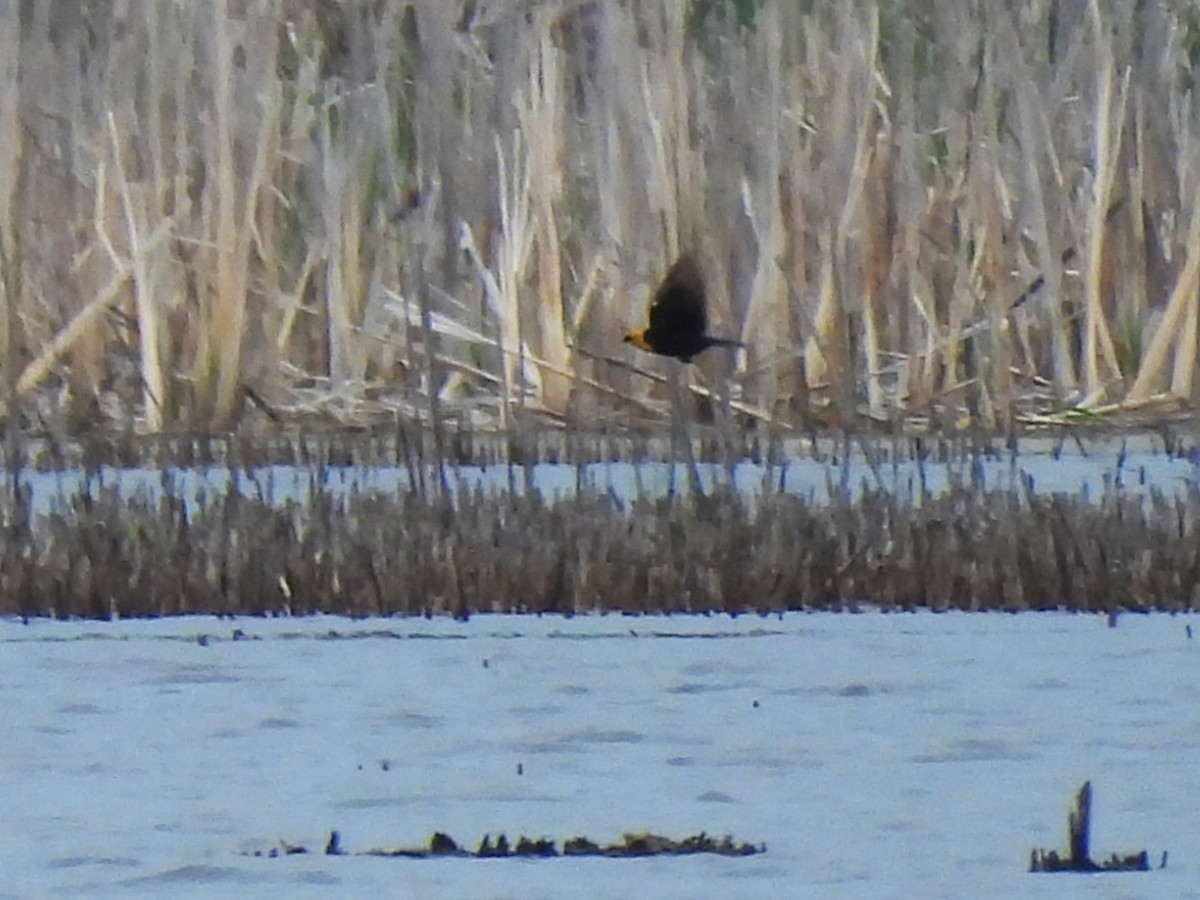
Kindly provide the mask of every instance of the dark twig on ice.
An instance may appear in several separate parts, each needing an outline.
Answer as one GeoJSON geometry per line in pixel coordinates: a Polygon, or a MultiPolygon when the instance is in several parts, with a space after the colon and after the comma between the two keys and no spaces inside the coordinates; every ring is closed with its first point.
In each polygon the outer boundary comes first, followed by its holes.
{"type": "Polygon", "coordinates": [[[340,835],[336,829],[331,832],[325,848],[325,855],[344,855],[345,852],[341,846],[340,835]]]}
{"type": "MultiPolygon", "coordinates": [[[[1145,850],[1124,855],[1115,853],[1101,863],[1094,862],[1090,854],[1090,822],[1092,799],[1091,781],[1084,783],[1077,795],[1075,809],[1068,813],[1068,854],[1064,859],[1054,850],[1047,851],[1036,849],[1031,852],[1030,872],[1071,872],[1150,871],[1149,853],[1145,850]]],[[[1164,851],[1161,865],[1165,867],[1167,855],[1164,851]]]]}

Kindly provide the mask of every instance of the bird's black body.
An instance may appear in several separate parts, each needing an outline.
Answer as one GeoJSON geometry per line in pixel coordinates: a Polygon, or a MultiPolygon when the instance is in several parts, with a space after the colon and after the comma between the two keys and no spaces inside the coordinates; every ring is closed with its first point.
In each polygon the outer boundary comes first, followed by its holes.
{"type": "Polygon", "coordinates": [[[624,340],[644,350],[689,362],[698,354],[711,346],[741,346],[737,341],[713,337],[707,334],[706,293],[702,272],[698,263],[692,256],[684,254],[674,263],[654,295],[649,311],[649,323],[647,328],[627,333],[624,340]]]}

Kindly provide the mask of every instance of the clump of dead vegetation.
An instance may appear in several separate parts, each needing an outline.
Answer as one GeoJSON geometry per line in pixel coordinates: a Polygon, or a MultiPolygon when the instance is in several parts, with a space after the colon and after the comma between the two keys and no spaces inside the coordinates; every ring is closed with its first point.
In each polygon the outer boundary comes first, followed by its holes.
{"type": "MultiPolygon", "coordinates": [[[[486,833],[474,851],[464,847],[446,833],[435,830],[426,845],[371,849],[352,854],[343,846],[340,833],[335,830],[330,833],[323,852],[328,856],[355,855],[411,859],[446,857],[478,859],[514,858],[525,859],[568,857],[641,858],[651,856],[687,856],[701,854],[742,857],[765,853],[766,846],[735,841],[729,834],[720,838],[701,832],[677,840],[650,832],[626,832],[620,841],[602,845],[584,836],[578,836],[564,840],[560,847],[552,838],[530,838],[523,835],[511,841],[503,832],[494,839],[486,833]]],[[[248,854],[256,857],[275,858],[307,854],[311,852],[306,845],[283,841],[275,846],[248,854]]]]}
{"type": "MultiPolygon", "coordinates": [[[[1151,867],[1149,853],[1145,850],[1129,853],[1113,853],[1098,863],[1092,857],[1090,849],[1091,812],[1093,792],[1091,782],[1087,780],[1080,788],[1076,796],[1075,808],[1069,812],[1067,826],[1069,851],[1060,855],[1056,850],[1031,850],[1030,873],[1085,873],[1150,871],[1151,867]]],[[[1167,852],[1163,851],[1159,868],[1166,868],[1167,852]]]]}

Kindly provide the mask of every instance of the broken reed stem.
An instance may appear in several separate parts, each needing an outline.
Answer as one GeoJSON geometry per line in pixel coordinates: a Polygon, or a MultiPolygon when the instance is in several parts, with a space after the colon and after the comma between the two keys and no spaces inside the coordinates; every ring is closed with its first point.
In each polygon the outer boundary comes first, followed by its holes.
{"type": "Polygon", "coordinates": [[[23,160],[20,93],[18,89],[20,65],[19,9],[9,6],[0,11],[0,289],[3,314],[0,318],[0,345],[5,356],[0,363],[3,376],[3,418],[5,455],[10,471],[8,482],[11,498],[15,500],[19,489],[19,439],[20,417],[18,413],[19,378],[20,312],[25,302],[23,271],[26,263],[23,250],[23,233],[19,219],[25,206],[26,182],[23,160]]]}
{"type": "Polygon", "coordinates": [[[507,158],[501,140],[497,138],[495,144],[498,174],[501,233],[496,255],[499,274],[495,313],[498,319],[501,354],[501,370],[503,374],[502,427],[508,430],[512,425],[510,406],[518,392],[523,395],[525,388],[524,372],[521,365],[523,353],[519,297],[520,288],[532,243],[530,216],[530,186],[531,170],[521,131],[513,131],[511,157],[507,158]]]}
{"type": "Polygon", "coordinates": [[[1090,861],[1090,839],[1092,792],[1091,781],[1086,781],[1080,789],[1077,796],[1075,809],[1070,812],[1068,818],[1068,830],[1070,859],[1073,864],[1081,866],[1090,861]]]}
{"type": "Polygon", "coordinates": [[[1185,263],[1153,337],[1143,357],[1141,368],[1128,394],[1128,400],[1135,403],[1147,400],[1151,394],[1155,383],[1161,380],[1167,365],[1168,355],[1175,349],[1175,370],[1171,385],[1172,393],[1181,398],[1190,395],[1190,385],[1184,382],[1184,376],[1190,375],[1193,366],[1196,346],[1194,328],[1189,336],[1185,331],[1185,326],[1195,323],[1197,299],[1200,292],[1200,176],[1193,180],[1192,212],[1188,233],[1185,263]]]}
{"type": "Polygon", "coordinates": [[[527,144],[532,239],[536,252],[536,308],[539,327],[539,356],[553,366],[553,371],[542,372],[540,405],[559,414],[566,412],[571,390],[571,380],[559,374],[570,368],[571,359],[566,340],[566,320],[563,304],[562,260],[557,218],[563,180],[562,163],[566,150],[561,144],[562,128],[558,120],[564,105],[560,51],[555,47],[551,33],[554,17],[543,10],[535,18],[537,38],[531,52],[526,90],[517,98],[518,115],[527,144]]]}
{"type": "Polygon", "coordinates": [[[259,195],[271,176],[280,107],[279,86],[274,67],[265,64],[275,58],[278,30],[262,19],[263,7],[251,7],[243,18],[232,16],[227,0],[216,0],[212,7],[214,62],[212,78],[214,124],[207,152],[216,186],[213,243],[215,247],[213,282],[215,289],[207,324],[206,358],[202,360],[199,383],[203,395],[211,388],[211,410],[214,422],[228,424],[233,421],[242,375],[247,296],[251,284],[250,273],[259,195]],[[240,62],[235,62],[236,51],[245,51],[233,32],[242,26],[258,46],[240,62]],[[242,109],[235,101],[235,85],[254,96],[252,109],[242,109]]]}
{"type": "Polygon", "coordinates": [[[232,411],[241,360],[241,341],[244,318],[246,281],[243,254],[249,250],[240,243],[238,209],[243,193],[235,169],[236,110],[233,105],[233,88],[239,73],[234,72],[232,26],[227,0],[214,0],[212,8],[215,55],[214,88],[214,131],[209,156],[217,183],[216,216],[214,239],[216,250],[216,289],[210,316],[208,349],[212,371],[203,372],[204,382],[214,375],[213,414],[217,421],[228,418],[232,411]]]}
{"type": "Polygon", "coordinates": [[[426,392],[429,422],[433,436],[439,487],[438,497],[445,501],[451,494],[446,462],[447,457],[441,401],[441,390],[444,370],[440,363],[440,339],[433,327],[428,287],[425,282],[424,257],[427,248],[425,244],[428,228],[423,229],[413,235],[418,226],[414,224],[405,228],[406,256],[413,271],[410,281],[411,290],[415,292],[420,313],[420,330],[425,351],[425,375],[428,385],[426,392]]]}
{"type": "MultiPolygon", "coordinates": [[[[143,408],[147,427],[152,431],[161,431],[165,422],[164,405],[167,401],[167,381],[164,365],[159,308],[165,288],[153,274],[155,267],[150,258],[150,250],[141,234],[146,210],[137,209],[132,198],[132,191],[122,158],[123,147],[114,115],[110,109],[106,117],[117,190],[121,201],[129,250],[129,276],[133,289],[138,328],[144,398],[143,408]]],[[[170,231],[172,222],[168,218],[161,220],[160,231],[170,231]]],[[[159,242],[152,245],[157,250],[159,242]]]]}
{"type": "Polygon", "coordinates": [[[1119,99],[1113,96],[1116,77],[1107,27],[1097,0],[1091,0],[1090,9],[1097,48],[1099,79],[1094,139],[1096,154],[1092,205],[1090,210],[1088,264],[1085,283],[1084,371],[1086,403],[1094,404],[1102,399],[1108,379],[1121,377],[1121,369],[1108,325],[1103,299],[1106,286],[1105,279],[1106,264],[1112,251],[1109,233],[1109,211],[1120,155],[1130,74],[1127,68],[1121,81],[1119,99]]]}
{"type": "MultiPolygon", "coordinates": [[[[74,343],[95,327],[97,322],[110,308],[123,299],[122,291],[131,275],[130,269],[122,269],[115,274],[106,287],[81,310],[74,317],[67,325],[58,332],[50,343],[43,347],[40,355],[25,367],[16,383],[15,392],[18,396],[29,392],[41,383],[54,369],[61,359],[74,343]]],[[[168,230],[163,228],[155,237],[160,240],[167,236],[168,230]]]]}

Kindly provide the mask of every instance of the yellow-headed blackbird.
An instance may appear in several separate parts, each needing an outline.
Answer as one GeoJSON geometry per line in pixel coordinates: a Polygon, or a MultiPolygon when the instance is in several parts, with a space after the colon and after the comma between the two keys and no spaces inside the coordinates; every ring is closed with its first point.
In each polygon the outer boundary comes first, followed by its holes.
{"type": "Polygon", "coordinates": [[[689,362],[702,351],[713,346],[742,346],[736,341],[707,335],[706,294],[702,271],[697,261],[690,255],[684,254],[675,262],[656,291],[649,310],[649,324],[646,328],[628,332],[623,340],[643,350],[689,362]]]}

